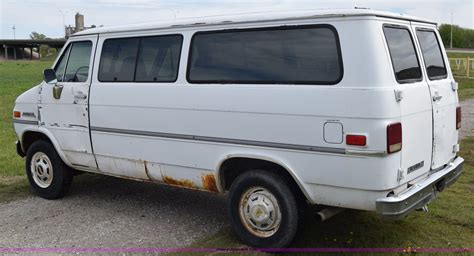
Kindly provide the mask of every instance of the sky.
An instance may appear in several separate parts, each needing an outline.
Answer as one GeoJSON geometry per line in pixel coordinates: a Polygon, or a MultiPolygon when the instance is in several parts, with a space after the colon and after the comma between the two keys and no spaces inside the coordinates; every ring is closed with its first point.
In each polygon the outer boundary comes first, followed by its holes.
{"type": "Polygon", "coordinates": [[[29,38],[29,34],[33,31],[42,33],[51,38],[59,38],[64,36],[63,24],[69,24],[74,25],[74,16],[77,11],[85,15],[86,26],[95,25],[109,26],[145,22],[184,18],[267,11],[302,10],[365,7],[378,10],[383,10],[412,15],[433,20],[439,23],[451,23],[451,13],[453,13],[454,23],[461,26],[474,29],[474,0],[378,0],[291,0],[203,0],[199,1],[185,0],[0,0],[0,39],[14,38],[13,25],[15,29],[16,39],[29,38]]]}

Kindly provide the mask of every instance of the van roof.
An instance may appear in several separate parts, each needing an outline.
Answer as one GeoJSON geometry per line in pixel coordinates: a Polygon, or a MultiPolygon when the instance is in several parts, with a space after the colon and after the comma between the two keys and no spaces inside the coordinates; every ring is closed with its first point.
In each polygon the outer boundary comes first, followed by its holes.
{"type": "Polygon", "coordinates": [[[219,25],[226,24],[237,24],[257,22],[265,22],[287,20],[299,20],[319,18],[344,17],[369,16],[383,17],[404,20],[426,23],[437,25],[436,22],[411,16],[391,12],[379,11],[363,8],[355,8],[353,9],[325,9],[305,11],[294,11],[262,12],[238,14],[213,16],[190,18],[168,20],[170,21],[141,23],[125,25],[95,28],[76,33],[72,36],[78,36],[92,34],[110,33],[132,31],[176,28],[219,25]]]}

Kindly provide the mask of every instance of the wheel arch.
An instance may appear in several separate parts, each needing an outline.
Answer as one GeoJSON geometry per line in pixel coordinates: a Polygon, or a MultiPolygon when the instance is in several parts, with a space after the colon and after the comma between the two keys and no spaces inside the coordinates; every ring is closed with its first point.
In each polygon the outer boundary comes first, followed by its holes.
{"type": "Polygon", "coordinates": [[[241,174],[250,169],[263,169],[270,172],[276,172],[280,174],[284,177],[290,178],[292,186],[296,193],[297,193],[305,199],[311,202],[312,201],[303,184],[300,179],[292,169],[292,168],[283,162],[268,156],[244,154],[230,154],[220,161],[217,168],[217,181],[219,188],[219,190],[223,192],[228,191],[233,181],[241,174]],[[239,170],[235,169],[239,167],[239,170]]]}
{"type": "Polygon", "coordinates": [[[21,147],[24,153],[26,154],[28,150],[28,149],[35,141],[40,140],[42,139],[50,142],[53,146],[60,157],[61,159],[66,165],[71,166],[70,162],[67,159],[64,153],[61,149],[59,143],[52,133],[45,129],[40,127],[36,129],[30,128],[25,129],[22,133],[20,137],[20,141],[21,147]]]}

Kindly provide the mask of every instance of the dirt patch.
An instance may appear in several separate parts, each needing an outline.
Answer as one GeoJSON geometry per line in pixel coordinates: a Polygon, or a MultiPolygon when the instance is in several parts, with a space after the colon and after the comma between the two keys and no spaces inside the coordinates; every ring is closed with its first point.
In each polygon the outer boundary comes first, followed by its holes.
{"type": "Polygon", "coordinates": [[[461,102],[462,112],[462,127],[460,131],[460,140],[461,140],[467,137],[474,136],[474,99],[470,99],[461,102]]]}

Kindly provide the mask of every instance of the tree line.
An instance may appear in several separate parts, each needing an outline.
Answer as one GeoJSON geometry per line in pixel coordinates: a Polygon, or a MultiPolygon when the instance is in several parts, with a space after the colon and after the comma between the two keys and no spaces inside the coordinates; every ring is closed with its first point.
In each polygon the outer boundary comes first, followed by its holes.
{"type": "MultiPolygon", "coordinates": [[[[460,27],[461,26],[454,25],[453,28],[453,48],[474,48],[474,30],[460,27]]],[[[446,48],[450,48],[451,36],[451,25],[447,24],[443,24],[439,27],[439,31],[444,44],[446,48]]]]}

